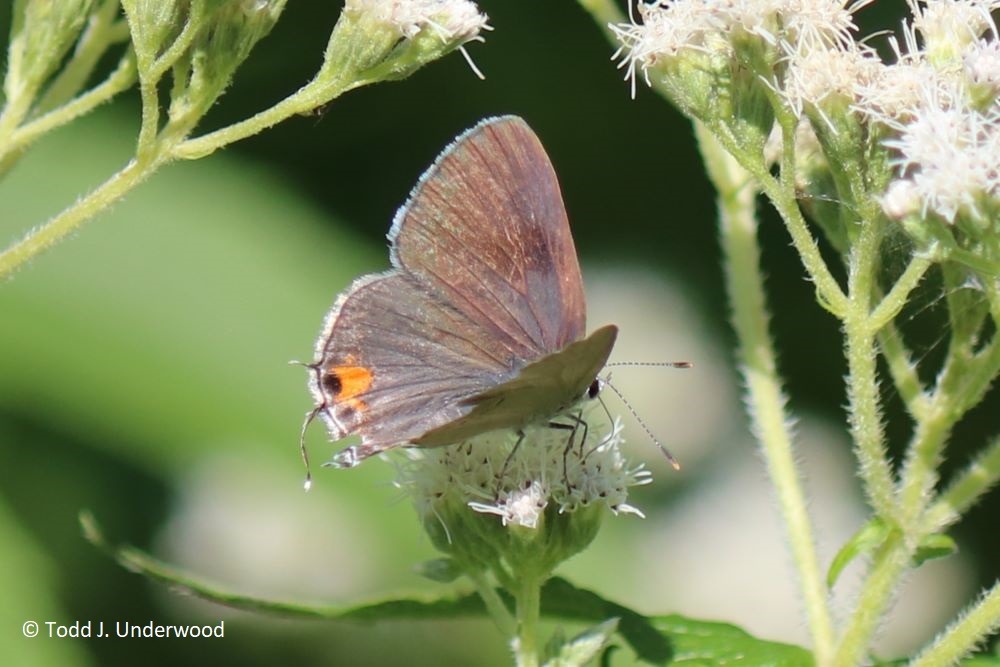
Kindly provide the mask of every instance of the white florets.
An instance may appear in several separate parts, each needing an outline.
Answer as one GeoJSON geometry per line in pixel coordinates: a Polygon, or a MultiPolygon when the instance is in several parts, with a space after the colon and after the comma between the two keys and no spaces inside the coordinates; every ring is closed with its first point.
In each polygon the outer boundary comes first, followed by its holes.
{"type": "Polygon", "coordinates": [[[778,48],[784,57],[801,55],[812,49],[829,48],[851,44],[856,27],[852,15],[872,0],[725,0],[665,0],[638,6],[641,21],[609,25],[621,44],[618,55],[622,55],[621,67],[627,67],[627,78],[632,80],[633,92],[638,69],[648,78],[648,71],[666,59],[677,57],[686,51],[728,54],[733,50],[734,40],[750,36],[757,37],[778,48]]]}
{"type": "Polygon", "coordinates": [[[894,182],[887,193],[883,206],[888,214],[913,213],[914,205],[901,206],[901,192],[920,202],[921,216],[931,210],[950,223],[961,211],[979,218],[981,214],[978,203],[981,198],[995,198],[1000,196],[1000,109],[994,108],[986,114],[961,106],[939,105],[930,100],[915,111],[911,120],[899,126],[899,135],[884,142],[898,154],[892,163],[898,170],[901,180],[894,182]],[[901,181],[910,184],[902,189],[901,181]]]}
{"type": "Polygon", "coordinates": [[[536,529],[546,508],[554,506],[563,514],[601,502],[614,512],[633,513],[642,516],[640,511],[627,503],[629,487],[649,483],[652,477],[642,466],[630,467],[621,453],[620,423],[609,430],[608,424],[588,418],[587,440],[582,444],[583,426],[576,430],[574,447],[567,449],[571,431],[541,426],[527,428],[521,446],[511,455],[517,436],[509,432],[488,433],[458,445],[431,449],[406,449],[406,460],[401,463],[397,485],[407,491],[422,517],[439,517],[442,503],[462,503],[475,511],[499,516],[504,524],[536,529]],[[502,472],[504,481],[497,482],[502,472]]]}
{"type": "Polygon", "coordinates": [[[353,11],[364,12],[395,28],[402,37],[412,39],[425,30],[432,30],[443,40],[463,43],[481,39],[479,32],[490,29],[486,15],[481,13],[475,3],[468,0],[347,0],[345,9],[353,11]]]}

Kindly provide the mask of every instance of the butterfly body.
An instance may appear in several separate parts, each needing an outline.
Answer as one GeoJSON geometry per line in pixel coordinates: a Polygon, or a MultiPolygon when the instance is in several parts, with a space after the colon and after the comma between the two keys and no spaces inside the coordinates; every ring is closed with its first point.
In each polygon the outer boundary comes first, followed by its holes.
{"type": "Polygon", "coordinates": [[[585,338],[585,310],[581,274],[554,170],[537,137],[520,118],[489,118],[456,139],[428,169],[396,216],[389,234],[392,270],[359,278],[335,301],[318,340],[309,385],[319,413],[334,440],[358,433],[362,442],[341,452],[333,462],[344,467],[396,446],[434,447],[454,444],[486,432],[547,422],[575,405],[586,393],[610,355],[618,329],[606,325],[585,338]]]}

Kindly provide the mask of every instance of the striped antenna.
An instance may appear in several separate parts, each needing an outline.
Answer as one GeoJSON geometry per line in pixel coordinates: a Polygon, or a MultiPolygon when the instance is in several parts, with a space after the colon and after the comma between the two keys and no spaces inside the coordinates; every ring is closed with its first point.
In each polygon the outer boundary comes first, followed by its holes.
{"type": "MultiPolygon", "coordinates": [[[[602,382],[612,389],[631,414],[640,425],[650,439],[660,450],[665,456],[675,470],[680,470],[680,464],[670,452],[653,434],[649,428],[629,402],[619,390],[606,379],[602,382]]],[[[687,366],[678,366],[683,368],[691,366],[686,362],[681,362],[687,364],[687,366]]]]}

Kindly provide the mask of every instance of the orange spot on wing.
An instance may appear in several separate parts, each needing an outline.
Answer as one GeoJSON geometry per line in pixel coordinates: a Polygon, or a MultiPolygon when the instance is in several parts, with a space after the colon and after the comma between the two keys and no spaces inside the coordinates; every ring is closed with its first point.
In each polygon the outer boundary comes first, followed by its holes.
{"type": "Polygon", "coordinates": [[[371,370],[363,367],[355,366],[334,366],[327,371],[328,379],[326,385],[331,391],[335,402],[346,402],[359,409],[364,409],[364,403],[354,398],[367,392],[371,385],[373,378],[371,370]]]}

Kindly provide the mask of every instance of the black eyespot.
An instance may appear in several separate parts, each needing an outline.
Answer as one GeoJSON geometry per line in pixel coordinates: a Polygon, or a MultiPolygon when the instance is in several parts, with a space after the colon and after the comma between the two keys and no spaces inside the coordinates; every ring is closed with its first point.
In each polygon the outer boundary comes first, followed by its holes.
{"type": "Polygon", "coordinates": [[[587,395],[589,399],[593,399],[597,397],[600,392],[601,388],[601,384],[599,379],[595,379],[591,384],[587,391],[587,395]]]}
{"type": "Polygon", "coordinates": [[[340,376],[334,371],[331,372],[323,376],[322,382],[324,389],[332,396],[338,396],[342,390],[342,382],[340,376]]]}

